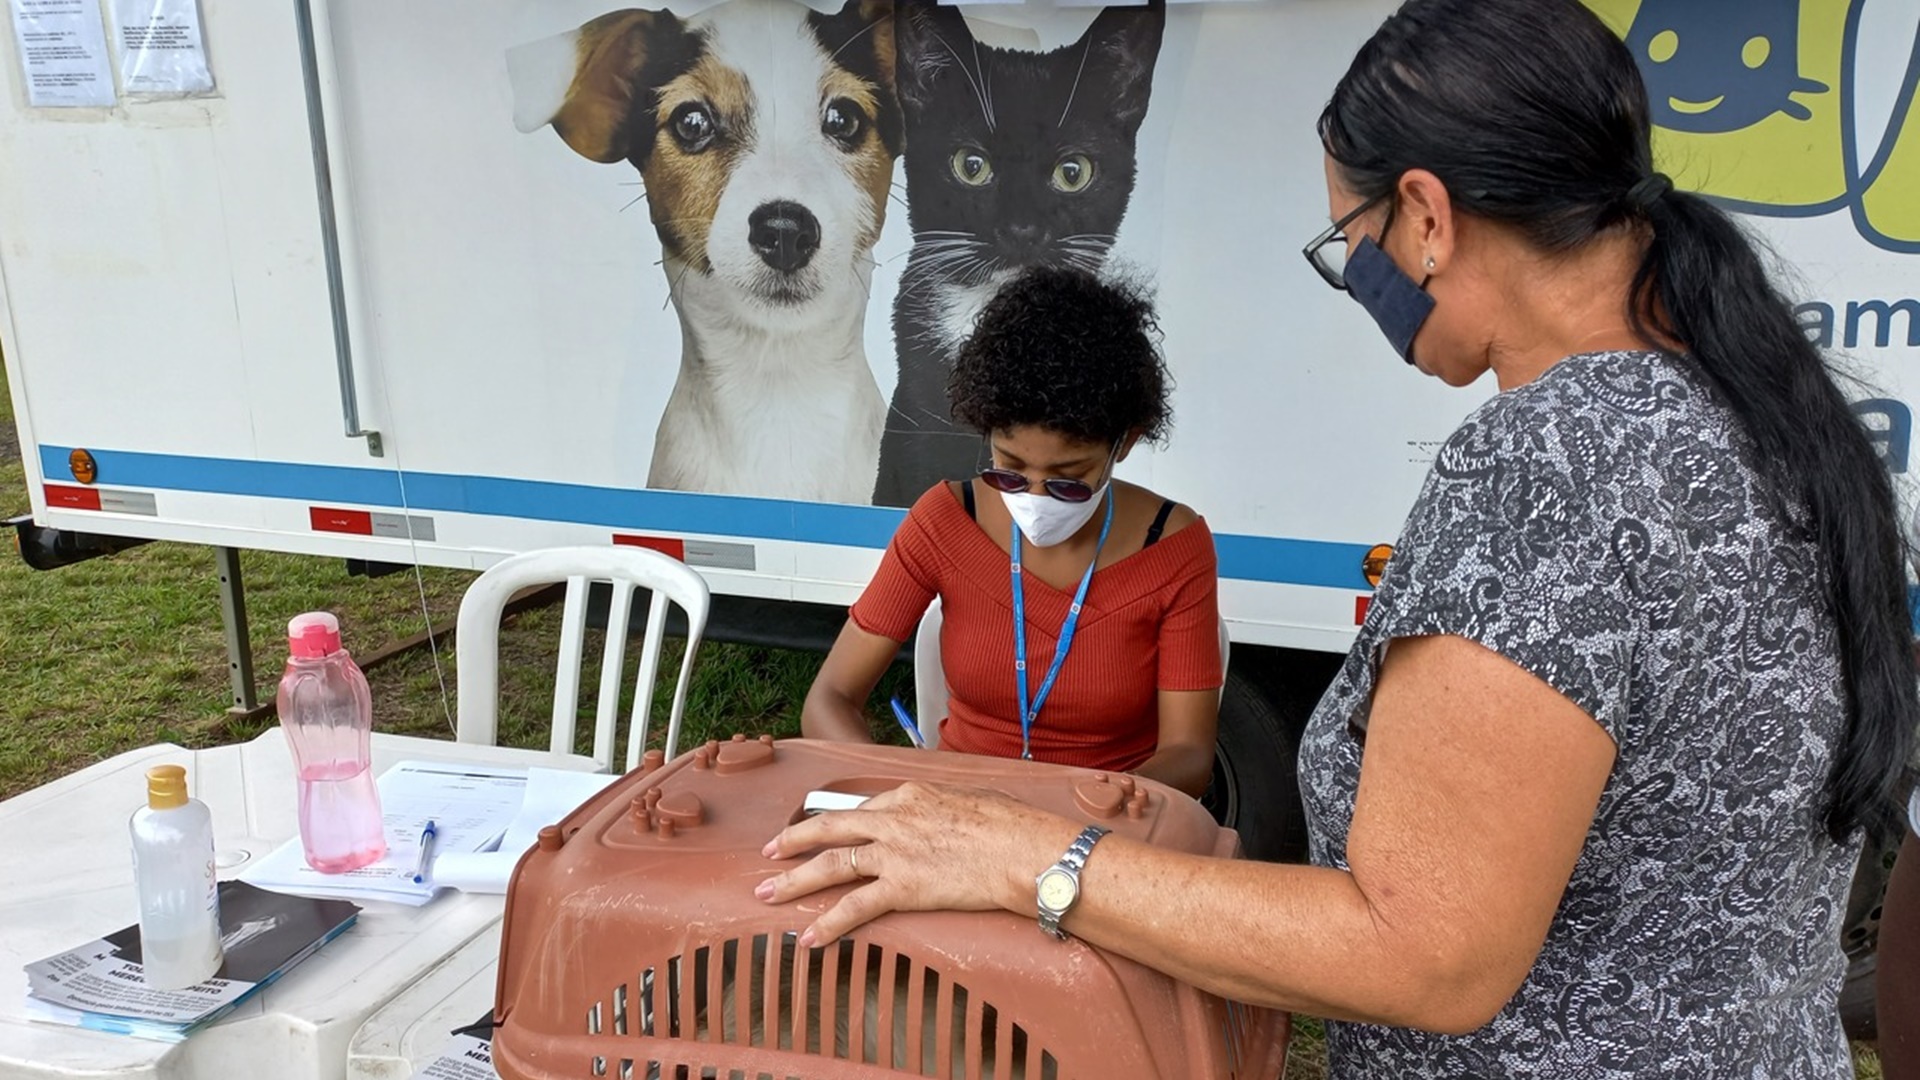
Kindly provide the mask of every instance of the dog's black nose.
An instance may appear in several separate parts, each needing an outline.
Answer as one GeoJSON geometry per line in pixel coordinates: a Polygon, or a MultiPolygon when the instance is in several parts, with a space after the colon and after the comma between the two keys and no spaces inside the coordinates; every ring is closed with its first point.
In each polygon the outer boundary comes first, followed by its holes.
{"type": "Polygon", "coordinates": [[[805,206],[789,201],[778,201],[762,205],[751,214],[749,220],[749,244],[767,265],[782,272],[791,273],[805,267],[820,246],[821,232],[819,221],[805,206]]]}

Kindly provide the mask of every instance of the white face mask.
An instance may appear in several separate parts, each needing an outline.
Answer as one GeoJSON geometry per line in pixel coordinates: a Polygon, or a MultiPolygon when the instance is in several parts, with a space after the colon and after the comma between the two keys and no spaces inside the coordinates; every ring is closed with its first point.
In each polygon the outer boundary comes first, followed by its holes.
{"type": "Polygon", "coordinates": [[[999,492],[1010,515],[1027,541],[1039,547],[1050,547],[1067,540],[1086,524],[1100,507],[1107,494],[1109,483],[1103,483],[1088,500],[1078,503],[1066,502],[1045,494],[999,492]]]}

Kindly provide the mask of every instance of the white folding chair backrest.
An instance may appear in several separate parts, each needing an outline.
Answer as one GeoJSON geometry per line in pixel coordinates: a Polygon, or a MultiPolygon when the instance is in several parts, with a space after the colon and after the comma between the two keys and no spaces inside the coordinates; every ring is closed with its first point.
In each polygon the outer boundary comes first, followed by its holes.
{"type": "MultiPolygon", "coordinates": [[[[948,712],[949,694],[940,653],[940,636],[943,620],[940,600],[936,595],[920,622],[915,640],[913,661],[917,710],[916,722],[929,749],[937,748],[939,720],[948,712]]],[[[1218,627],[1222,671],[1226,671],[1231,643],[1227,625],[1222,617],[1218,627]]]]}
{"type": "Polygon", "coordinates": [[[940,652],[940,639],[943,622],[941,599],[936,595],[921,620],[915,638],[913,666],[915,682],[916,722],[927,748],[937,749],[939,738],[939,724],[948,711],[949,693],[940,652]]]}
{"type": "Polygon", "coordinates": [[[457,626],[458,696],[457,738],[460,742],[493,744],[497,739],[499,635],[503,608],[524,587],[567,583],[552,713],[551,750],[558,755],[573,753],[589,588],[593,581],[609,582],[612,588],[594,729],[593,758],[604,768],[613,769],[622,678],[634,589],[652,590],[625,755],[625,769],[636,768],[645,745],[669,602],[680,605],[687,617],[687,639],[673,698],[664,747],[669,760],[676,752],[693,662],[708,619],[710,595],[703,577],[680,561],[646,548],[581,546],[538,550],[512,556],[489,568],[467,589],[460,607],[457,626]]]}

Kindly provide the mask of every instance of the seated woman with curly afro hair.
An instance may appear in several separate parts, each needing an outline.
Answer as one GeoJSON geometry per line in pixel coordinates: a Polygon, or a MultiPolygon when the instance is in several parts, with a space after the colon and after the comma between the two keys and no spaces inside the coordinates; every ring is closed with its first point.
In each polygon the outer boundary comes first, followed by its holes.
{"type": "Polygon", "coordinates": [[[1200,796],[1211,775],[1222,672],[1213,540],[1193,510],[1112,475],[1137,444],[1163,439],[1170,418],[1168,376],[1154,338],[1157,329],[1151,302],[1139,292],[1076,270],[1040,268],[1014,278],[988,303],[955,360],[948,391],[955,420],[983,433],[992,464],[973,479],[938,483],[911,507],[805,699],[802,728],[808,737],[871,742],[863,705],[935,597],[942,601],[944,624],[940,646],[951,702],[940,726],[940,748],[1135,773],[1200,796]],[[1015,662],[1024,643],[1024,672],[1015,662]]]}

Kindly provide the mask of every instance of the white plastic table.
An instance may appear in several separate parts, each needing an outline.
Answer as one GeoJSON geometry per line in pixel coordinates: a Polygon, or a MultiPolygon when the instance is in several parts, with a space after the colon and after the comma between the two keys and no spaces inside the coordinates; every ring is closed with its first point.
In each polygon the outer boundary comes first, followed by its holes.
{"type": "Polygon", "coordinates": [[[441,962],[438,966],[377,1011],[360,1028],[350,1043],[347,1072],[348,1080],[407,1080],[444,1051],[453,1031],[472,1025],[486,1014],[493,1004],[500,942],[500,922],[496,923],[441,962]]]}
{"type": "MultiPolygon", "coordinates": [[[[213,1080],[269,1075],[284,1080],[344,1080],[350,1040],[369,1017],[470,942],[498,926],[504,898],[447,892],[422,908],[367,901],[356,925],[223,1020],[176,1045],[29,1021],[24,1017],[27,983],[23,965],[125,926],[136,918],[127,820],[145,798],[144,771],[157,763],[185,765],[192,793],[212,809],[221,879],[236,876],[250,861],[271,851],[297,832],[294,777],[290,756],[277,728],[245,744],[191,752],[168,743],[130,751],[0,803],[0,1080],[94,1077],[213,1080]]],[[[545,766],[591,771],[591,759],[375,734],[372,748],[376,772],[407,759],[545,766]]]]}

